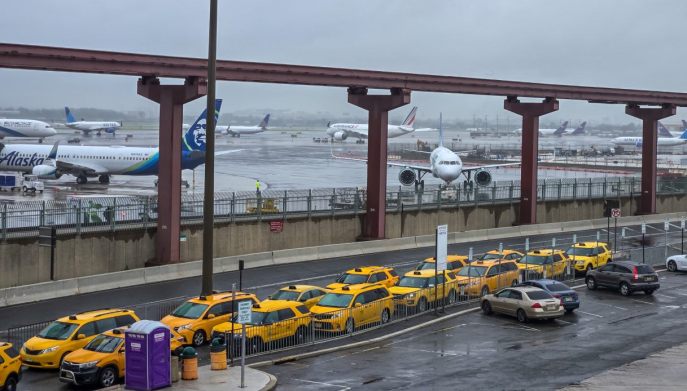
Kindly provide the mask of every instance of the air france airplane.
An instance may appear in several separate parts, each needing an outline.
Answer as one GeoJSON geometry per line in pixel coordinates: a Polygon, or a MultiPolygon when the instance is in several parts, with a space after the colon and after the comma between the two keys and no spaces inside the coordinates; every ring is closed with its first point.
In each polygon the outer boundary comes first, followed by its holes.
{"type": "Polygon", "coordinates": [[[69,108],[65,106],[66,121],[65,126],[74,129],[82,131],[87,137],[92,130],[96,132],[99,137],[102,131],[115,135],[116,131],[122,126],[121,122],[107,121],[76,121],[69,108]]]}
{"type": "MultiPolygon", "coordinates": [[[[340,141],[346,140],[349,137],[359,138],[358,142],[368,138],[368,124],[337,123],[333,124],[330,123],[326,132],[333,140],[340,141]]],[[[427,128],[414,129],[414,124],[416,117],[417,107],[413,107],[408,115],[401,125],[388,125],[388,137],[391,138],[397,137],[414,132],[423,132],[436,130],[437,129],[427,128]]]]}
{"type": "Polygon", "coordinates": [[[22,119],[0,119],[0,139],[7,137],[19,137],[23,138],[32,137],[38,137],[39,142],[43,142],[43,138],[56,135],[56,130],[50,125],[42,121],[22,119]]]}
{"type": "Polygon", "coordinates": [[[226,126],[216,126],[217,132],[234,137],[239,137],[245,134],[254,134],[263,132],[267,130],[268,122],[269,124],[270,115],[269,112],[257,126],[234,126],[230,125],[226,126]]]}
{"type": "MultiPolygon", "coordinates": [[[[400,183],[405,186],[424,186],[423,176],[430,172],[434,177],[440,179],[448,186],[462,175],[465,179],[463,184],[465,188],[472,188],[475,183],[479,186],[488,186],[492,181],[492,177],[488,169],[521,165],[521,163],[510,163],[476,166],[467,168],[463,166],[463,162],[457,154],[443,145],[443,137],[442,118],[440,113],[439,140],[439,146],[429,153],[429,166],[411,165],[389,162],[386,164],[390,167],[402,167],[398,177],[400,183]]],[[[367,162],[367,159],[361,159],[335,156],[332,151],[332,157],[339,159],[361,161],[367,162]]]]}
{"type": "MultiPolygon", "coordinates": [[[[680,136],[676,137],[657,137],[657,146],[669,147],[674,146],[678,146],[687,143],[687,130],[685,130],[680,136]]],[[[643,137],[618,137],[611,140],[612,143],[619,146],[629,146],[642,147],[643,137]]]]}
{"type": "MultiPolygon", "coordinates": [[[[548,136],[561,136],[567,133],[566,131],[568,123],[568,121],[564,121],[559,127],[555,129],[547,128],[539,128],[539,135],[543,137],[548,136]]],[[[512,132],[516,135],[522,135],[522,128],[519,128],[512,132]]],[[[586,123],[585,123],[581,126],[583,130],[586,123]]]]}
{"type": "MultiPolygon", "coordinates": [[[[45,145],[17,145],[5,145],[0,151],[0,170],[8,170],[34,174],[43,179],[56,179],[66,174],[75,176],[78,184],[86,184],[89,177],[99,177],[100,183],[109,183],[110,175],[157,175],[159,167],[159,148],[111,146],[63,146],[58,148],[58,143],[52,147],[45,145]]],[[[182,144],[182,169],[193,169],[205,163],[205,134],[206,112],[205,109],[190,129],[183,135],[182,144]]],[[[221,100],[217,99],[214,118],[218,117],[221,106],[221,100]]],[[[238,152],[238,150],[216,152],[216,155],[238,152]]]]}

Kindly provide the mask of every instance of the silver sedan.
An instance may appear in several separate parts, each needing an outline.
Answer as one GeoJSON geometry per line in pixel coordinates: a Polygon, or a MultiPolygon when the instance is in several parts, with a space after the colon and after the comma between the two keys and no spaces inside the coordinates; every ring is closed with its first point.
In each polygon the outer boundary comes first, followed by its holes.
{"type": "Polygon", "coordinates": [[[496,293],[484,296],[481,303],[481,308],[486,315],[496,312],[516,317],[520,322],[526,322],[530,319],[553,319],[558,318],[564,315],[565,311],[560,299],[555,298],[549,293],[539,288],[531,287],[510,287],[502,290],[496,293]]]}

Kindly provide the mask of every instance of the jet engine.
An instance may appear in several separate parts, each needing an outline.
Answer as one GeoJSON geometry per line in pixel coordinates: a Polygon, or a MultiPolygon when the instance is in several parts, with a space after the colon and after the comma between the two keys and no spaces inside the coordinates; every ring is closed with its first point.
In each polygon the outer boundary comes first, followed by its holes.
{"type": "Polygon", "coordinates": [[[338,131],[334,133],[333,138],[337,141],[342,141],[347,139],[348,135],[346,132],[342,131],[338,131]]]}
{"type": "Polygon", "coordinates": [[[489,171],[485,170],[480,170],[474,173],[474,180],[477,185],[483,187],[488,186],[490,185],[492,181],[492,177],[489,171]]]}
{"type": "Polygon", "coordinates": [[[58,179],[61,175],[57,173],[56,168],[52,166],[48,165],[37,165],[32,168],[32,174],[37,176],[42,179],[58,179]]]}
{"type": "Polygon", "coordinates": [[[407,168],[400,171],[398,177],[400,183],[405,186],[411,186],[415,184],[416,182],[417,177],[415,171],[407,168]]]}

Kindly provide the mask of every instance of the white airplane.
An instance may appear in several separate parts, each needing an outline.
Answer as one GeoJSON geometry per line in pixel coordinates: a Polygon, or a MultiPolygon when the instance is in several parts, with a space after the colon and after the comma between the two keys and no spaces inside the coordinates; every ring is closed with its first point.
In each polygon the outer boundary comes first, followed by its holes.
{"type": "Polygon", "coordinates": [[[268,122],[269,124],[270,115],[269,112],[257,126],[235,126],[231,125],[225,126],[216,126],[216,131],[221,133],[225,135],[230,135],[233,137],[239,137],[244,134],[254,134],[263,132],[267,130],[268,122]]]}
{"type": "MultiPolygon", "coordinates": [[[[157,175],[159,167],[159,148],[112,146],[63,146],[58,148],[58,143],[51,147],[46,145],[17,144],[0,146],[0,170],[5,170],[32,173],[42,179],[56,179],[66,174],[76,176],[78,185],[87,183],[89,177],[99,177],[100,183],[109,183],[110,175],[157,175]]],[[[183,135],[182,144],[182,169],[194,169],[205,162],[205,133],[206,113],[205,109],[190,129],[183,135]]],[[[216,102],[215,116],[217,119],[222,102],[219,98],[216,102]]],[[[230,150],[215,153],[219,155],[236,152],[241,150],[230,150]]]]}
{"type": "MultiPolygon", "coordinates": [[[[349,137],[358,138],[357,143],[363,143],[362,139],[368,139],[368,124],[339,123],[329,124],[327,126],[328,128],[326,132],[333,140],[340,141],[346,140],[349,137]]],[[[414,124],[416,117],[417,107],[413,107],[408,115],[401,125],[388,125],[388,137],[391,138],[397,137],[414,132],[423,132],[436,130],[437,129],[427,128],[414,129],[414,124]]]]}
{"type": "Polygon", "coordinates": [[[93,131],[97,132],[97,135],[100,136],[102,131],[115,135],[116,131],[122,126],[122,122],[106,121],[76,121],[69,108],[65,106],[66,121],[65,126],[72,129],[80,130],[87,136],[93,131]]]}
{"type": "Polygon", "coordinates": [[[668,137],[666,138],[674,137],[678,137],[685,131],[687,131],[687,121],[683,120],[682,119],[682,123],[683,125],[682,130],[678,131],[679,132],[674,132],[668,129],[659,121],[658,122],[658,133],[659,137],[668,137]]]}
{"type": "MultiPolygon", "coordinates": [[[[657,146],[661,146],[666,147],[683,145],[683,144],[687,143],[687,130],[685,130],[680,136],[676,137],[657,137],[657,146]]],[[[643,142],[643,137],[618,137],[611,140],[612,143],[618,146],[630,146],[641,147],[643,142]]]]}
{"type": "Polygon", "coordinates": [[[56,130],[50,125],[42,121],[22,119],[0,119],[0,139],[7,137],[15,137],[20,138],[33,137],[37,137],[42,144],[43,138],[56,135],[56,130]]]}
{"type": "MultiPolygon", "coordinates": [[[[429,153],[429,166],[412,165],[397,163],[386,163],[390,167],[401,167],[398,177],[400,183],[405,186],[424,186],[423,176],[430,172],[435,178],[439,178],[448,186],[462,175],[465,179],[463,184],[465,188],[472,188],[476,184],[479,186],[488,186],[492,181],[492,174],[487,170],[508,166],[518,166],[522,163],[508,163],[487,165],[468,167],[464,167],[461,159],[456,153],[443,146],[443,136],[442,119],[440,113],[439,140],[439,146],[429,153]]],[[[332,156],[338,159],[360,161],[367,162],[367,159],[363,159],[335,156],[332,151],[332,156]]]]}
{"type": "MultiPolygon", "coordinates": [[[[561,136],[566,133],[567,126],[569,121],[564,121],[559,127],[555,129],[547,128],[539,128],[539,135],[543,137],[548,136],[561,136]]],[[[512,132],[516,135],[522,135],[522,128],[519,128],[512,132]]],[[[584,124],[583,127],[584,129],[584,124]]]]}

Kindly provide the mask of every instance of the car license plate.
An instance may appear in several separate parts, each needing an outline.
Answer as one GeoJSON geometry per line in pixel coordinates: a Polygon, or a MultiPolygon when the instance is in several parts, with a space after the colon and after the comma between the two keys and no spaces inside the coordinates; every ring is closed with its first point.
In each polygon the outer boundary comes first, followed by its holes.
{"type": "Polygon", "coordinates": [[[555,311],[557,308],[557,306],[553,305],[549,305],[546,307],[548,311],[555,311]]]}
{"type": "Polygon", "coordinates": [[[564,300],[566,302],[571,302],[573,301],[572,297],[565,297],[564,300]]]}
{"type": "Polygon", "coordinates": [[[645,276],[645,281],[653,281],[654,279],[654,277],[652,276],[647,276],[646,278],[645,276]]]}

